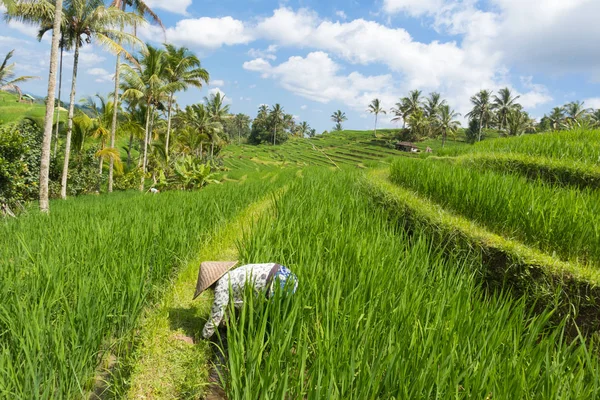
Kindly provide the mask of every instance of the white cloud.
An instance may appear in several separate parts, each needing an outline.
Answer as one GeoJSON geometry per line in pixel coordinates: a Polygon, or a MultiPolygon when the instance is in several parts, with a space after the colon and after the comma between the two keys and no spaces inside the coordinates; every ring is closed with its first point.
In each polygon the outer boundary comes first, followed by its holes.
{"type": "Polygon", "coordinates": [[[585,107],[590,108],[596,109],[600,109],[600,97],[596,97],[598,98],[589,98],[585,100],[585,107]]]}
{"type": "Polygon", "coordinates": [[[215,95],[218,93],[220,93],[224,100],[222,101],[226,104],[230,104],[232,103],[232,99],[225,94],[220,88],[216,87],[217,88],[213,88],[208,91],[209,95],[215,95]]]}
{"type": "MultiPolygon", "coordinates": [[[[169,42],[196,48],[212,49],[216,49],[226,45],[247,44],[253,40],[251,34],[242,21],[227,16],[222,18],[213,18],[205,17],[194,19],[185,19],[178,21],[174,27],[170,27],[166,29],[166,36],[169,42]]],[[[158,41],[162,41],[162,32],[160,28],[153,25],[146,24],[140,28],[140,35],[148,40],[158,41]]]]}
{"type": "Polygon", "coordinates": [[[215,86],[220,87],[218,86],[223,86],[225,85],[225,81],[223,80],[211,80],[210,82],[210,86],[215,86]]]}
{"type": "Polygon", "coordinates": [[[23,23],[22,22],[13,20],[7,23],[6,24],[11,28],[16,30],[24,35],[29,36],[27,37],[37,38],[38,30],[35,26],[23,23]]]}
{"type": "Polygon", "coordinates": [[[290,57],[287,61],[275,66],[262,59],[257,59],[244,63],[244,69],[261,73],[262,77],[274,79],[285,89],[295,94],[311,100],[323,103],[338,101],[354,108],[361,109],[365,107],[372,98],[377,97],[385,98],[390,105],[395,96],[392,92],[393,88],[393,83],[391,75],[365,76],[357,72],[353,72],[347,75],[340,74],[341,68],[325,52],[313,52],[304,57],[290,57]]]}
{"type": "Polygon", "coordinates": [[[341,10],[339,10],[335,12],[335,15],[342,19],[342,20],[346,20],[347,18],[347,16],[345,12],[341,10]]]}
{"type": "Polygon", "coordinates": [[[253,84],[248,87],[251,89],[253,89],[257,87],[257,85],[255,84],[253,84]]]}
{"type": "Polygon", "coordinates": [[[147,5],[152,8],[160,9],[171,12],[177,14],[187,15],[187,8],[192,4],[192,0],[146,0],[147,5]]]}
{"type": "Polygon", "coordinates": [[[88,70],[87,69],[87,74],[96,77],[95,82],[102,83],[109,82],[113,81],[114,77],[114,73],[110,73],[104,69],[100,68],[96,67],[98,68],[92,68],[88,70]]]}
{"type": "Polygon", "coordinates": [[[303,105],[299,108],[301,108],[301,110],[306,110],[307,109],[307,105],[303,105]]]}
{"type": "Polygon", "coordinates": [[[383,0],[383,10],[391,14],[393,13],[404,12],[412,16],[419,16],[434,12],[440,9],[444,3],[444,0],[383,0]]]}
{"type": "Polygon", "coordinates": [[[255,49],[253,48],[248,51],[248,55],[253,58],[262,58],[272,60],[276,60],[276,57],[277,58],[275,54],[278,48],[278,46],[274,45],[270,45],[267,49],[263,50],[255,49]]]}

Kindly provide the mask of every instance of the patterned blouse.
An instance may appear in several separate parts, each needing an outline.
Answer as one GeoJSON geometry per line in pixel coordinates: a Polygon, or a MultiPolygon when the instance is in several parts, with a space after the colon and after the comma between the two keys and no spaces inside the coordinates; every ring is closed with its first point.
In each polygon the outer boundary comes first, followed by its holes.
{"type": "MultiPolygon", "coordinates": [[[[211,311],[211,315],[204,327],[202,334],[205,339],[209,338],[213,335],[215,330],[221,323],[224,317],[227,306],[229,302],[229,288],[231,284],[232,293],[231,295],[235,308],[241,308],[243,304],[244,288],[247,282],[253,285],[255,292],[266,292],[267,278],[275,263],[266,263],[264,264],[248,264],[230,271],[218,280],[216,284],[214,302],[211,311]]],[[[296,277],[286,268],[282,266],[277,274],[277,279],[283,282],[290,276],[296,277]]],[[[297,287],[297,280],[293,290],[297,287]]]]}

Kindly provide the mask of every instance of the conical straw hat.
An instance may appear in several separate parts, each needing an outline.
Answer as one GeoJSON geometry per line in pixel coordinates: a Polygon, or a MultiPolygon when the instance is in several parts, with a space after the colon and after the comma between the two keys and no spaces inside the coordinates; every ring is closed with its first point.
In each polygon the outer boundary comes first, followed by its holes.
{"type": "Polygon", "coordinates": [[[196,298],[204,291],[217,281],[238,263],[238,261],[219,261],[217,262],[211,261],[202,262],[199,271],[195,294],[193,298],[196,298]]]}

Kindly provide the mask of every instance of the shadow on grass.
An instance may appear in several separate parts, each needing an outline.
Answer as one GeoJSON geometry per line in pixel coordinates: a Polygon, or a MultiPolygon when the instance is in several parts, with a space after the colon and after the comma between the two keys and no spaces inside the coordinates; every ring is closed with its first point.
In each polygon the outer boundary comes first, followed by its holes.
{"type": "Polygon", "coordinates": [[[194,341],[201,340],[201,332],[208,318],[198,316],[199,310],[195,307],[191,307],[189,308],[172,308],[168,309],[170,329],[173,330],[181,329],[188,336],[194,339],[194,341]]]}

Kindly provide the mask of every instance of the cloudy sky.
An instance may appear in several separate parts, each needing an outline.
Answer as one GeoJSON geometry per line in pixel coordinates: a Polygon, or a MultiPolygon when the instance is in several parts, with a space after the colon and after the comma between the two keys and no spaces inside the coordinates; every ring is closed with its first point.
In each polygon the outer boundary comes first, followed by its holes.
{"type": "MultiPolygon", "coordinates": [[[[282,1],[260,0],[146,0],[159,14],[166,28],[166,40],[195,51],[211,74],[211,85],[201,90],[194,89],[178,95],[179,103],[186,104],[198,102],[208,93],[218,91],[225,93],[233,111],[255,115],[259,105],[281,103],[286,111],[309,123],[319,131],[331,128],[330,114],[339,108],[349,116],[346,128],[363,129],[372,128],[372,118],[364,111],[372,98],[379,97],[387,109],[413,89],[441,92],[453,108],[464,114],[469,111],[469,97],[481,89],[496,89],[507,86],[521,95],[520,102],[537,119],[553,107],[574,100],[585,100],[588,107],[600,108],[600,22],[600,0],[382,0],[378,1],[338,0],[294,0],[282,1]]],[[[20,24],[0,22],[0,57],[14,47],[18,73],[41,76],[41,80],[23,85],[28,92],[43,96],[49,56],[49,37],[40,43],[35,40],[35,28],[20,24]]],[[[83,48],[77,97],[110,92],[115,57],[92,45],[83,48]]],[[[138,33],[146,41],[157,45],[164,41],[164,34],[157,27],[146,26],[138,33]]],[[[70,74],[71,56],[66,58],[65,70],[70,74]]],[[[67,97],[69,83],[63,85],[63,98],[67,97]]]]}

